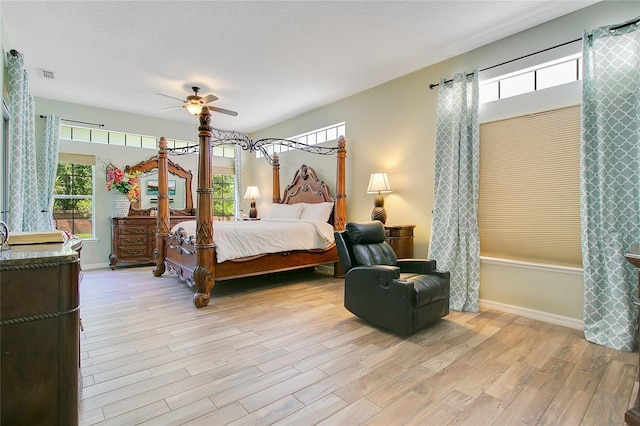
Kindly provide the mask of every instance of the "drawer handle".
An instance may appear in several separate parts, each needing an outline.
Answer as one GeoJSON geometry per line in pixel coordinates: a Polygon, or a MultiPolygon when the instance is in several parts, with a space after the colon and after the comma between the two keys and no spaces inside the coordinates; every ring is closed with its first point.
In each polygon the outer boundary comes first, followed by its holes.
{"type": "Polygon", "coordinates": [[[140,238],[124,238],[124,242],[129,243],[139,243],[144,241],[144,239],[140,238]]]}

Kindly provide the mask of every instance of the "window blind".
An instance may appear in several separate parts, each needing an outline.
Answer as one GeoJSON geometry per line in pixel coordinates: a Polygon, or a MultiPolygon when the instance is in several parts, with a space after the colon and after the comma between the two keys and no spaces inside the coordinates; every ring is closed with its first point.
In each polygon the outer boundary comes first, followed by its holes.
{"type": "Polygon", "coordinates": [[[96,155],[90,155],[71,153],[67,153],[59,152],[59,162],[64,163],[80,164],[85,165],[89,165],[94,166],[96,163],[96,155]]]}
{"type": "Polygon", "coordinates": [[[577,267],[581,267],[579,186],[580,154],[580,105],[545,112],[487,123],[480,125],[480,170],[478,218],[482,256],[577,267]]]}

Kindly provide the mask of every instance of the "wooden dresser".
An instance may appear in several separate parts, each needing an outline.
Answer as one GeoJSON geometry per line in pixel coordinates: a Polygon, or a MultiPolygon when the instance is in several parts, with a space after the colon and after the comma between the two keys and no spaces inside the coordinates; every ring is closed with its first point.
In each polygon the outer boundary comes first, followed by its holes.
{"type": "MultiPolygon", "coordinates": [[[[631,247],[625,257],[629,263],[635,266],[638,270],[638,297],[639,301],[635,303],[640,303],[640,244],[636,244],[631,247]]],[[[637,393],[634,405],[625,413],[625,422],[630,425],[635,426],[640,426],[640,392],[637,393]]],[[[640,363],[638,369],[638,373],[636,376],[636,381],[640,381],[640,363]]]]}
{"type": "Polygon", "coordinates": [[[63,244],[38,244],[12,247],[10,251],[2,252],[0,259],[1,290],[0,307],[0,344],[2,377],[0,388],[0,424],[5,425],[74,425],[78,424],[78,403],[81,381],[79,377],[79,297],[80,265],[78,251],[81,247],[81,239],[72,239],[63,244]]]}
{"type": "MultiPolygon", "coordinates": [[[[137,215],[139,216],[117,217],[111,217],[111,253],[109,257],[111,270],[115,269],[118,262],[125,262],[129,264],[146,265],[154,264],[154,258],[156,227],[156,217],[137,215]]],[[[170,221],[170,227],[185,220],[195,220],[195,216],[171,216],[170,221]]]]}
{"type": "Polygon", "coordinates": [[[396,226],[392,225],[384,225],[385,230],[386,240],[391,246],[396,254],[397,258],[413,258],[413,243],[414,237],[413,232],[416,225],[400,225],[396,226]]]}

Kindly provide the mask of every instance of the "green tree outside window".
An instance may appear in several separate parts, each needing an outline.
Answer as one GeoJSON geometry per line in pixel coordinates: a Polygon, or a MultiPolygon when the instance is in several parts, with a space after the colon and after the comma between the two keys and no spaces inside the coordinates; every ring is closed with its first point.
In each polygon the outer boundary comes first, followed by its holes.
{"type": "Polygon", "coordinates": [[[54,188],[54,199],[53,216],[57,229],[64,230],[82,238],[93,238],[93,201],[94,197],[93,178],[93,166],[69,163],[59,163],[54,188]]]}
{"type": "Polygon", "coordinates": [[[219,220],[233,220],[235,208],[235,179],[234,175],[222,174],[213,174],[213,216],[219,220]]]}

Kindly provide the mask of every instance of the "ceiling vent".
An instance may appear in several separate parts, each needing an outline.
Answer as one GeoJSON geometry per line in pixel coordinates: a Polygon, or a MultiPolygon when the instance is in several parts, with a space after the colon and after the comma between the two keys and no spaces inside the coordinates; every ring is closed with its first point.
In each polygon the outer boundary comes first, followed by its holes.
{"type": "Polygon", "coordinates": [[[38,75],[43,78],[48,79],[55,79],[55,72],[50,70],[47,70],[39,68],[38,71],[38,75]]]}

